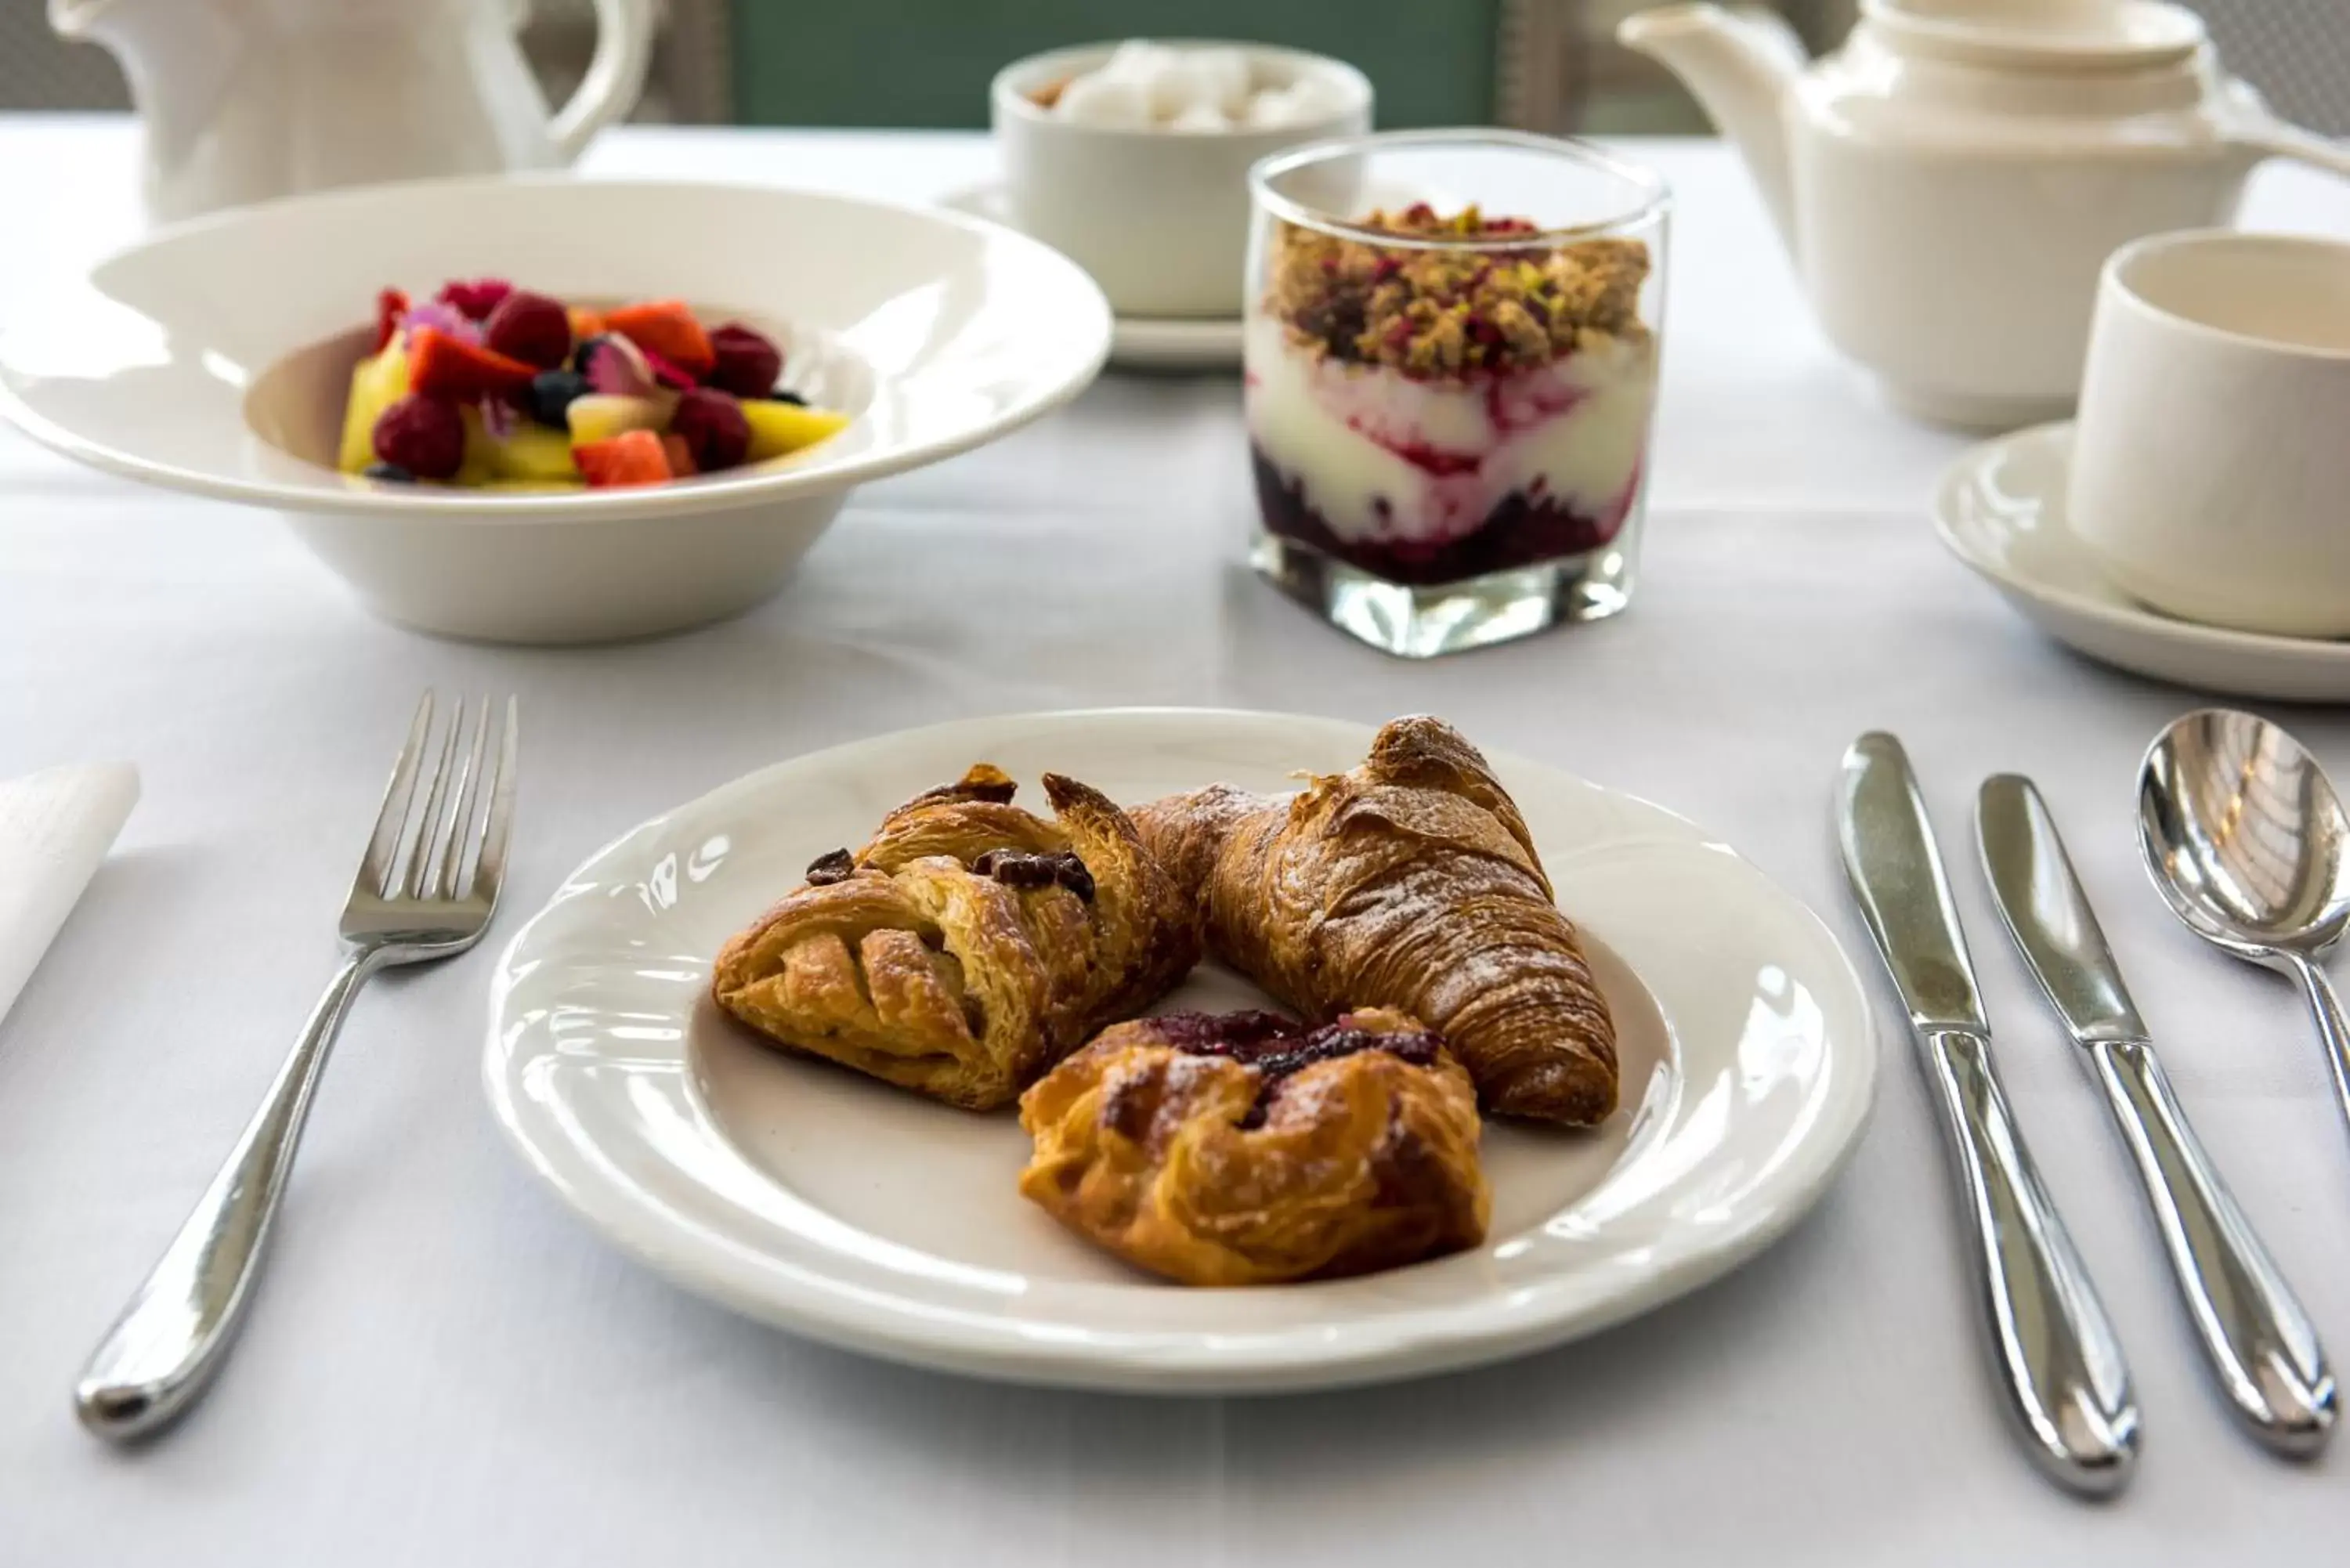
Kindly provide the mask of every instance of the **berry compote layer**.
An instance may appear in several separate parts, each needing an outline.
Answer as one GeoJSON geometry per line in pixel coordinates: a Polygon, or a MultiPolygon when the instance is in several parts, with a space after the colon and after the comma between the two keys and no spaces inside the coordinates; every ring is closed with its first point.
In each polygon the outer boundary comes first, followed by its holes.
{"type": "Polygon", "coordinates": [[[1523,219],[1484,219],[1473,208],[1448,218],[1421,204],[1397,214],[1374,213],[1358,226],[1417,243],[1392,246],[1284,224],[1274,234],[1265,291],[1247,327],[1247,410],[1263,526],[1394,583],[1433,586],[1583,554],[1616,538],[1638,495],[1656,384],[1656,341],[1638,313],[1649,255],[1638,241],[1545,242],[1523,219]]]}
{"type": "Polygon", "coordinates": [[[1261,1077],[1257,1099],[1239,1125],[1247,1129],[1263,1126],[1287,1080],[1309,1066],[1372,1051],[1382,1052],[1413,1067],[1429,1068],[1440,1060],[1442,1038],[1404,1014],[1382,1008],[1345,1013],[1333,1023],[1316,1028],[1274,1013],[1253,1010],[1217,1014],[1191,1012],[1156,1015],[1139,1020],[1132,1027],[1186,1054],[1223,1057],[1254,1069],[1261,1077]]]}

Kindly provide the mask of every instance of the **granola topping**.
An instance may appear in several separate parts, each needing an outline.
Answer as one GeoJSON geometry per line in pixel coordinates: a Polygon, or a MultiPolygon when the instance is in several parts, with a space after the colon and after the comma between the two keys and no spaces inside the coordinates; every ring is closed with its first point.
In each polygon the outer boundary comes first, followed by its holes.
{"type": "MultiPolygon", "coordinates": [[[[1638,315],[1639,294],[1651,265],[1647,246],[1638,240],[1603,239],[1553,245],[1537,238],[1522,246],[1451,249],[1386,246],[1284,223],[1275,232],[1265,309],[1281,322],[1290,346],[1318,358],[1391,368],[1416,379],[1467,379],[1533,369],[1615,340],[1644,345],[1649,330],[1638,315]]],[[[1488,242],[1537,232],[1525,218],[1487,218],[1473,205],[1447,217],[1420,202],[1399,213],[1374,212],[1358,225],[1409,238],[1488,242]]]]}

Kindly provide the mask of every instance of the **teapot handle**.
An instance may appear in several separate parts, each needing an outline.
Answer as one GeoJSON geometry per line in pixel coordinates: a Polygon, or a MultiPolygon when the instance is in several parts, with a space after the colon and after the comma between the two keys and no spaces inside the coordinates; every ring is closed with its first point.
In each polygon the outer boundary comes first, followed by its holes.
{"type": "Polygon", "coordinates": [[[2230,84],[2225,100],[2225,135],[2228,141],[2250,155],[2252,161],[2274,156],[2293,160],[2350,179],[2350,141],[2338,140],[2306,130],[2278,116],[2256,89],[2240,80],[2230,84]]]}
{"type": "Polygon", "coordinates": [[[2261,155],[2286,158],[2307,164],[2345,178],[2350,178],[2350,143],[2314,133],[2279,119],[2245,128],[2233,140],[2261,155]]]}
{"type": "Polygon", "coordinates": [[[548,125],[549,138],[566,162],[576,160],[596,130],[626,114],[640,95],[650,60],[656,19],[656,0],[593,0],[598,32],[596,46],[582,83],[548,125]]]}

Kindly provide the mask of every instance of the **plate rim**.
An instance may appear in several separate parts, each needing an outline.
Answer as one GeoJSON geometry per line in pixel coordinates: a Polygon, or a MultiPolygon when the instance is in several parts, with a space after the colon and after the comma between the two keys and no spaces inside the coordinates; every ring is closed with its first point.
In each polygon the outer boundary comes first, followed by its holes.
{"type": "MultiPolygon", "coordinates": [[[[494,1122],[525,1162],[602,1240],[676,1285],[751,1318],[824,1344],[891,1362],[997,1382],[1123,1393],[1183,1396],[1253,1395],[1362,1386],[1487,1365],[1596,1334],[1721,1278],[1773,1244],[1814,1210],[1856,1153],[1873,1115],[1882,1047],[1877,1006],[1846,946],[1818,913],[1737,851],[1669,808],[1507,750],[1485,753],[1505,772],[1529,768],[1651,812],[1673,831],[1664,842],[1716,852],[1741,867],[1819,942],[1854,1010],[1856,1042],[1834,1061],[1839,1087],[1821,1090],[1816,1112],[1779,1168],[1784,1188],[1762,1202],[1749,1195],[1747,1211],[1702,1247],[1579,1308],[1482,1322],[1447,1334],[1391,1330],[1336,1351],[1276,1362],[1232,1362],[1199,1346],[1055,1348],[1012,1324],[927,1322],[917,1334],[880,1315],[866,1319],[748,1289],[650,1231],[633,1229],[610,1210],[635,1205],[613,1182],[604,1207],[526,1133],[519,1119],[500,1025],[517,954],[599,864],[681,815],[755,792],[774,774],[827,757],[847,759],[914,739],[937,742],[991,725],[1161,718],[1343,726],[1367,740],[1376,726],[1334,717],[1219,707],[1138,705],[1005,712],[900,728],[783,758],[723,782],[629,828],[583,858],[503,947],[490,991],[481,1072],[494,1122]]],[[[1459,1319],[1492,1297],[1423,1309],[1418,1316],[1459,1319]]]]}

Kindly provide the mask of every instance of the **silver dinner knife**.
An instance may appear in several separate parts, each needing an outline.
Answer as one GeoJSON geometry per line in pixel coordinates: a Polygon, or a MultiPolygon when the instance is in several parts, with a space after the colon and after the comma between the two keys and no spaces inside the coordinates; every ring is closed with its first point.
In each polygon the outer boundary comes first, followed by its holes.
{"type": "Polygon", "coordinates": [[[1844,758],[1838,804],[1838,836],[1856,898],[1904,1002],[1950,1153],[1979,1286],[1979,1303],[2011,1413],[2041,1469],[2058,1483],[2083,1494],[2117,1492],[2133,1472],[2141,1423],[2119,1341],[2029,1156],[1991,1060],[1989,1032],[1946,876],[1908,757],[1896,736],[1874,732],[1855,742],[1844,758]]]}
{"type": "Polygon", "coordinates": [[[1977,826],[1983,864],[2002,918],[2043,991],[2090,1064],[2133,1156],[2185,1304],[2225,1395],[2259,1439],[2285,1455],[2312,1455],[2325,1444],[2334,1421],[2337,1392],[2314,1325],[2196,1139],[2151,1044],[2043,802],[2030,780],[2013,774],[1987,779],[1979,793],[1977,826]]]}

